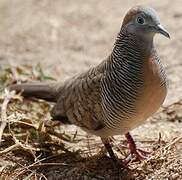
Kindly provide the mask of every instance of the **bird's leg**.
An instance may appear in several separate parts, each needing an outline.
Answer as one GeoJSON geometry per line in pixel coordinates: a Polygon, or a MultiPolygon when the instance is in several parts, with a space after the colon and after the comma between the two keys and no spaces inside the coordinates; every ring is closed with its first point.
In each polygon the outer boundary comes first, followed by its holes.
{"type": "Polygon", "coordinates": [[[139,161],[143,159],[146,159],[148,154],[149,154],[151,153],[137,148],[134,140],[130,133],[129,132],[125,134],[125,136],[127,139],[130,151],[130,155],[126,158],[126,162],[127,160],[128,162],[132,160],[133,156],[135,156],[136,160],[140,160],[139,161]]]}
{"type": "Polygon", "coordinates": [[[119,162],[117,157],[116,156],[113,151],[110,143],[109,138],[101,138],[102,141],[106,149],[109,154],[109,155],[111,158],[115,167],[118,168],[124,168],[122,169],[126,168],[125,165],[119,162]]]}

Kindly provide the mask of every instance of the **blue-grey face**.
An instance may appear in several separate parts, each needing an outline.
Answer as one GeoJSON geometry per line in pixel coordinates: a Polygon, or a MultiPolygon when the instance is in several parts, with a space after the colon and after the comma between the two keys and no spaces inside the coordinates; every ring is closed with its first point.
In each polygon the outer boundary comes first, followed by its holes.
{"type": "Polygon", "coordinates": [[[128,12],[126,16],[128,16],[128,20],[127,24],[125,24],[127,31],[133,33],[137,35],[141,35],[145,37],[152,37],[157,33],[159,33],[169,38],[170,38],[169,34],[163,27],[160,22],[160,20],[157,14],[154,9],[146,7],[138,7],[138,9],[132,9],[128,12]]]}

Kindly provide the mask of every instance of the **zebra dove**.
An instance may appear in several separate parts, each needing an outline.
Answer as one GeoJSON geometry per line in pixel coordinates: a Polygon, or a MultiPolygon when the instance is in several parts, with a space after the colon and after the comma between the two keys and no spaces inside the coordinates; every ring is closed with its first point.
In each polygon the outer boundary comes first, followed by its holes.
{"type": "Polygon", "coordinates": [[[169,38],[170,38],[169,34],[160,23],[159,17],[153,9],[148,7],[138,6],[129,10],[124,19],[120,31],[117,36],[112,52],[108,57],[97,66],[93,67],[86,71],[69,79],[64,82],[59,82],[45,83],[33,82],[10,86],[10,90],[22,91],[23,96],[29,96],[43,99],[54,102],[56,103],[51,112],[52,119],[59,120],[66,124],[73,124],[82,128],[87,132],[95,135],[100,136],[109,154],[115,162],[116,158],[108,140],[110,136],[125,134],[131,148],[131,153],[138,155],[137,153],[135,144],[129,132],[131,130],[138,126],[155,112],[156,112],[163,102],[166,96],[167,88],[166,76],[162,65],[155,49],[153,42],[154,34],[159,33],[169,38]]]}

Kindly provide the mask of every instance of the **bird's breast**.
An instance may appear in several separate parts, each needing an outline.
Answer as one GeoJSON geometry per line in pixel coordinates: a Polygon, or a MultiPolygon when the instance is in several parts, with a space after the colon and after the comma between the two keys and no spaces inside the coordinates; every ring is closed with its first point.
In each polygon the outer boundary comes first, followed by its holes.
{"type": "Polygon", "coordinates": [[[162,65],[159,60],[154,58],[155,57],[150,57],[145,63],[143,68],[143,85],[139,94],[138,100],[136,102],[136,126],[138,121],[139,123],[143,121],[149,117],[159,109],[159,108],[162,104],[166,96],[167,92],[167,87],[166,76],[162,65]]]}
{"type": "Polygon", "coordinates": [[[163,68],[159,60],[154,58],[155,57],[149,57],[145,62],[143,66],[142,75],[143,78],[142,83],[143,81],[141,88],[137,91],[140,91],[136,93],[138,94],[135,103],[134,108],[135,106],[135,113],[131,116],[128,118],[123,118],[123,116],[121,113],[121,117],[119,121],[117,121],[117,126],[115,123],[115,128],[107,128],[103,129],[99,132],[96,132],[101,136],[111,136],[115,135],[124,134],[133,129],[139,125],[159,109],[159,108],[162,104],[166,96],[167,92],[167,86],[165,73],[163,68]]]}

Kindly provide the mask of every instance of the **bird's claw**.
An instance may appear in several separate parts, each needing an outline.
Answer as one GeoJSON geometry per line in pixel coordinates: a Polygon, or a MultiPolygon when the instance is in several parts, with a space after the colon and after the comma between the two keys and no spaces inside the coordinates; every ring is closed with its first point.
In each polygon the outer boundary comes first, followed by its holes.
{"type": "Polygon", "coordinates": [[[122,161],[126,164],[128,164],[130,162],[141,161],[147,159],[149,156],[150,152],[139,149],[137,149],[133,152],[129,152],[131,153],[122,161]]]}

